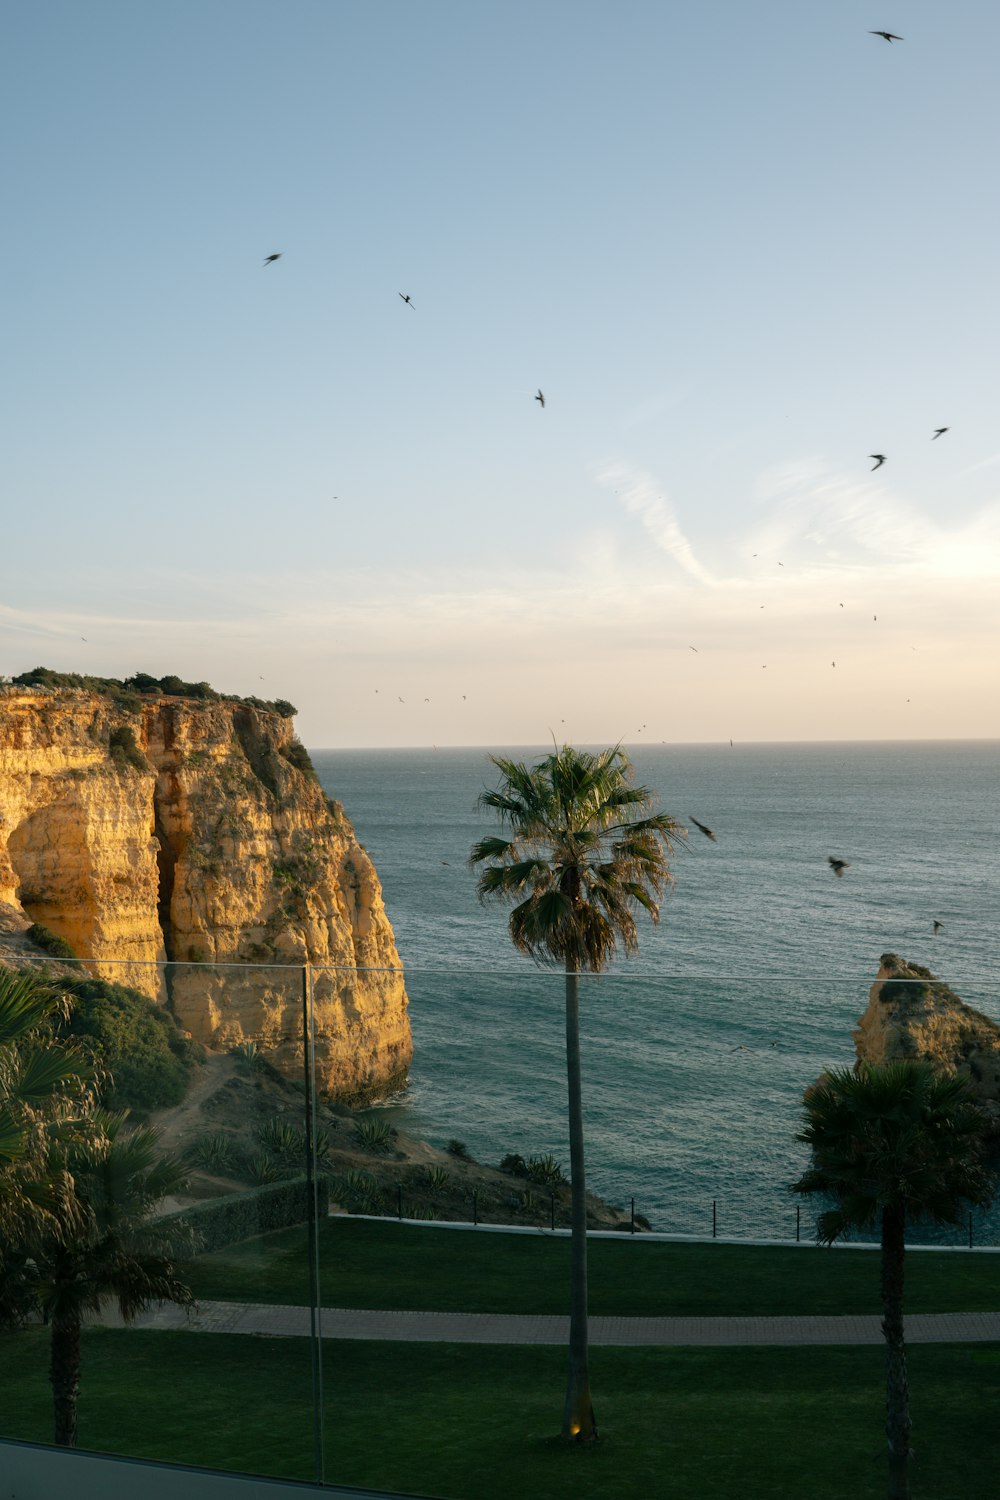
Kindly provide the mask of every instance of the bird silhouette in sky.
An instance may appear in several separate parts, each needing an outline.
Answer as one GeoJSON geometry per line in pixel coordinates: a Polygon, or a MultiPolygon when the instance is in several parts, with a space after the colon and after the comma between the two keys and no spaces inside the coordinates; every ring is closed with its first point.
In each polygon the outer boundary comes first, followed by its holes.
{"type": "Polygon", "coordinates": [[[534,399],[539,402],[543,410],[545,406],[545,397],[540,387],[534,399]]]}
{"type": "Polygon", "coordinates": [[[400,297],[407,305],[415,310],[415,305],[413,304],[410,294],[397,293],[400,297]]]}
{"type": "Polygon", "coordinates": [[[715,832],[709,827],[689,814],[689,821],[704,834],[709,839],[713,842],[717,842],[717,838],[715,832]]]}
{"type": "Polygon", "coordinates": [[[265,259],[262,265],[266,266],[275,262],[282,257],[282,252],[278,252],[269,255],[265,259]]]}
{"type": "Polygon", "coordinates": [[[693,646],[690,646],[689,649],[697,654],[698,654],[698,648],[694,648],[693,646]]]}
{"type": "Polygon", "coordinates": [[[935,430],[931,440],[935,440],[951,429],[946,426],[935,430]]]}
{"type": "Polygon", "coordinates": [[[894,40],[904,40],[901,36],[896,35],[883,30],[870,30],[869,34],[877,35],[881,37],[891,44],[894,40]]]}
{"type": "Polygon", "coordinates": [[[837,878],[842,878],[844,870],[850,867],[849,863],[845,860],[832,856],[828,856],[828,862],[837,878]]]}
{"type": "Polygon", "coordinates": [[[878,468],[886,462],[886,456],[884,455],[871,453],[873,454],[868,455],[876,460],[876,462],[873,466],[871,472],[878,468]]]}

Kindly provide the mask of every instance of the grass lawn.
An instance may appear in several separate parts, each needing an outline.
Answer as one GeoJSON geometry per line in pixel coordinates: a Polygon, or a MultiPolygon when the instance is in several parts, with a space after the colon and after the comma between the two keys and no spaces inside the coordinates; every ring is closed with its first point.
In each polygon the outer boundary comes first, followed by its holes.
{"type": "MultiPolygon", "coordinates": [[[[324,1221],[320,1231],[322,1299],[326,1306],[451,1311],[562,1313],[568,1309],[569,1244],[566,1239],[410,1227],[392,1222],[337,1218],[324,1221]]],[[[628,1241],[594,1240],[589,1244],[590,1310],[593,1315],[750,1315],[880,1313],[878,1251],[659,1243],[637,1237],[628,1241]]],[[[305,1228],[295,1228],[256,1238],[191,1262],[184,1272],[199,1298],[306,1305],[309,1300],[305,1228]]],[[[1000,1261],[991,1255],[922,1251],[907,1255],[907,1311],[989,1311],[1000,1307],[1000,1261]]]]}
{"type": "MultiPolygon", "coordinates": [[[[325,1347],[327,1481],[465,1500],[524,1495],[538,1500],[604,1500],[611,1495],[648,1494],[678,1500],[747,1496],[757,1500],[882,1500],[885,1490],[882,1351],[874,1348],[625,1350],[595,1349],[591,1360],[602,1442],[590,1449],[567,1448],[553,1437],[560,1420],[565,1359],[562,1349],[347,1343],[325,1347]]],[[[306,1341],[96,1329],[85,1334],[80,1415],[80,1446],[139,1456],[302,1478],[313,1478],[309,1350],[306,1341]]],[[[916,1346],[909,1352],[916,1461],[914,1500],[994,1500],[1000,1463],[1000,1347],[916,1346]]],[[[6,1335],[0,1370],[0,1427],[5,1435],[44,1442],[52,1437],[45,1330],[6,1335]]]]}

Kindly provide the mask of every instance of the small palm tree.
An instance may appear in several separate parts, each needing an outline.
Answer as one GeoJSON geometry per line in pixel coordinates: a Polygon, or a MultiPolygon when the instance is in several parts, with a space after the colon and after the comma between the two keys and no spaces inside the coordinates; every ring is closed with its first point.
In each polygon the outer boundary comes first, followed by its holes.
{"type": "Polygon", "coordinates": [[[898,1061],[831,1071],[805,1092],[805,1126],[797,1138],[812,1148],[813,1165],[792,1188],[800,1194],[827,1194],[835,1203],[818,1218],[818,1238],[828,1245],[848,1231],[880,1228],[882,1325],[886,1348],[886,1433],[888,1445],[888,1500],[908,1500],[911,1425],[904,1339],[903,1306],[906,1223],[922,1219],[945,1223],[960,1223],[967,1203],[985,1203],[993,1194],[993,1178],[985,1163],[985,1117],[974,1103],[965,1080],[938,1072],[927,1062],[898,1061]]]}
{"type": "Polygon", "coordinates": [[[125,1323],[153,1303],[192,1304],[194,1295],[176,1274],[166,1230],[150,1218],[153,1209],[184,1184],[186,1172],[179,1160],[158,1154],[156,1132],[147,1127],[125,1130],[126,1113],[95,1112],[96,1134],[69,1147],[64,1156],[83,1221],[71,1232],[41,1234],[26,1244],[27,1260],[20,1270],[26,1296],[44,1315],[51,1329],[50,1376],[53,1389],[56,1444],[75,1446],[81,1362],[81,1330],[85,1312],[100,1310],[103,1299],[114,1298],[125,1323]]]}
{"type": "Polygon", "coordinates": [[[666,852],[685,831],[668,815],[652,813],[653,797],[648,788],[634,785],[632,764],[620,746],[595,754],[563,746],[531,767],[502,757],[490,757],[502,775],[499,786],[480,795],[479,806],[494,811],[509,837],[484,837],[471,848],[470,866],[484,866],[478,882],[479,899],[514,902],[508,926],[514,948],[539,962],[561,965],[565,972],[566,1032],[572,1228],[569,1372],[562,1426],[563,1437],[586,1441],[597,1436],[588,1367],[586,1203],[579,1027],[579,975],[604,969],[620,945],[627,954],[639,950],[635,914],[640,906],[657,922],[661,890],[671,881],[666,852]]]}
{"type": "Polygon", "coordinates": [[[51,1232],[72,1219],[73,1205],[71,1183],[63,1165],[53,1158],[52,1147],[84,1131],[95,1100],[90,1086],[97,1072],[92,1062],[78,1044],[58,1039],[57,1026],[66,1013],[66,1005],[49,984],[30,972],[0,969],[0,1269],[5,1249],[44,1224],[51,1232]]]}

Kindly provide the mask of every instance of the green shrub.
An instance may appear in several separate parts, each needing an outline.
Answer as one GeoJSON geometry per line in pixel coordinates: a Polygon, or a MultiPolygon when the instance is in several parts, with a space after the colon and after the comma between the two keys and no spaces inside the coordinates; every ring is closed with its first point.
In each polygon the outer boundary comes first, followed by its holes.
{"type": "Polygon", "coordinates": [[[448,1143],[446,1149],[448,1153],[459,1159],[467,1161],[471,1159],[467,1146],[463,1141],[456,1139],[451,1139],[448,1143]]]}
{"type": "Polygon", "coordinates": [[[527,1164],[523,1156],[515,1153],[509,1153],[499,1162],[499,1170],[512,1175],[521,1176],[527,1176],[527,1164]]]}
{"type": "MultiPolygon", "coordinates": [[[[207,1253],[270,1231],[306,1222],[311,1217],[313,1205],[312,1186],[304,1176],[211,1200],[186,1208],[159,1221],[166,1226],[175,1226],[195,1234],[199,1253],[207,1253]]],[[[325,1218],[329,1207],[329,1185],[325,1176],[316,1180],[317,1207],[320,1218],[325,1218]]]]}
{"type": "Polygon", "coordinates": [[[223,1132],[217,1132],[211,1135],[199,1137],[186,1148],[184,1155],[188,1162],[207,1171],[221,1175],[229,1175],[237,1168],[239,1154],[233,1137],[223,1132]]]}
{"type": "Polygon", "coordinates": [[[525,1165],[526,1169],[525,1174],[530,1181],[545,1186],[549,1186],[564,1182],[564,1178],[561,1166],[551,1154],[538,1157],[529,1157],[525,1165]]]}
{"type": "Polygon", "coordinates": [[[248,1163],[248,1172],[253,1181],[259,1185],[264,1185],[278,1181],[287,1175],[286,1169],[265,1152],[260,1152],[251,1157],[248,1163]]]}
{"type": "Polygon", "coordinates": [[[158,678],[147,673],[138,672],[124,680],[67,672],[60,672],[44,667],[37,667],[9,679],[14,686],[80,689],[103,696],[130,712],[138,712],[142,707],[142,696],[173,696],[209,703],[223,701],[241,703],[287,718],[294,718],[297,713],[296,707],[285,699],[270,700],[219,693],[207,682],[188,682],[173,674],[158,678]]]}
{"type": "Polygon", "coordinates": [[[76,954],[68,943],[42,924],[34,923],[28,928],[26,934],[27,938],[36,945],[54,957],[71,961],[76,961],[76,954]]]}
{"type": "Polygon", "coordinates": [[[263,1064],[263,1057],[255,1041],[249,1040],[238,1044],[231,1050],[236,1059],[239,1070],[248,1075],[254,1075],[260,1071],[263,1064]]]}
{"type": "Polygon", "coordinates": [[[450,1185],[450,1175],[444,1167],[437,1165],[426,1167],[426,1180],[429,1187],[434,1191],[442,1191],[450,1185]]]}
{"type": "Polygon", "coordinates": [[[151,771],[151,767],[137,741],[134,729],[129,725],[119,725],[111,731],[109,739],[109,749],[111,757],[115,764],[121,767],[126,765],[143,772],[151,771]]]}
{"type": "Polygon", "coordinates": [[[348,1213],[377,1214],[381,1213],[385,1205],[384,1195],[378,1186],[376,1179],[369,1173],[352,1169],[345,1176],[334,1183],[331,1190],[337,1200],[348,1213]]]}
{"type": "Polygon", "coordinates": [[[280,753],[285,760],[302,773],[311,779],[316,780],[317,776],[308,751],[296,736],[287,746],[282,747],[280,753]]]}
{"type": "Polygon", "coordinates": [[[356,1135],[360,1143],[365,1149],[375,1152],[381,1152],[388,1149],[393,1135],[393,1130],[388,1121],[382,1118],[373,1118],[359,1121],[356,1126],[356,1135]]]}
{"type": "Polygon", "coordinates": [[[305,1151],[305,1132],[290,1122],[279,1117],[275,1117],[259,1125],[254,1132],[257,1140],[266,1151],[279,1160],[302,1163],[305,1151]]]}
{"type": "Polygon", "coordinates": [[[59,987],[72,1001],[72,1012],[65,1029],[71,1035],[89,1039],[112,1075],[103,1091],[103,1102],[113,1109],[128,1108],[139,1114],[180,1103],[185,1095],[189,1076],[188,1047],[167,1010],[129,987],[90,977],[60,981],[59,987]]]}

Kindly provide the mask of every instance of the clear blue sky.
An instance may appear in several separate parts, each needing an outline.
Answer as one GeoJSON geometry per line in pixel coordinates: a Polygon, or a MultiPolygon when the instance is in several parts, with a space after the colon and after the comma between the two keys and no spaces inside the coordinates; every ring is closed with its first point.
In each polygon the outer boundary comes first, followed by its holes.
{"type": "Polygon", "coordinates": [[[1000,736],[1000,479],[997,147],[1000,8],[986,0],[841,0],[837,5],[486,0],[176,0],[161,4],[37,0],[7,9],[1,74],[5,223],[0,673],[42,664],[121,677],[136,669],[207,679],[226,690],[292,698],[309,745],[531,743],[555,734],[575,741],[1000,736]],[[888,45],[870,27],[903,34],[888,45]]]}

